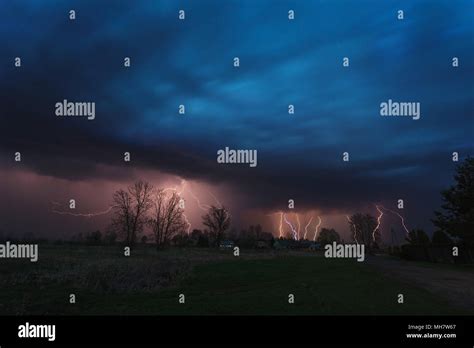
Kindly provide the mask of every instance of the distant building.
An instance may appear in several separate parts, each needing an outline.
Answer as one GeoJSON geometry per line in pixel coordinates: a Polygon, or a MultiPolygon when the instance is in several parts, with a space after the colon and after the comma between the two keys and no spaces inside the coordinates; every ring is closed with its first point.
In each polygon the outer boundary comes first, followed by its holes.
{"type": "Polygon", "coordinates": [[[220,242],[219,248],[224,250],[227,249],[233,249],[235,245],[234,241],[230,240],[224,240],[220,242]]]}
{"type": "Polygon", "coordinates": [[[311,242],[308,248],[309,250],[313,251],[320,250],[322,247],[320,243],[316,242],[311,242]]]}
{"type": "Polygon", "coordinates": [[[271,248],[271,241],[265,240],[258,240],[256,243],[255,247],[258,249],[267,249],[271,248]]]}
{"type": "Polygon", "coordinates": [[[276,239],[273,246],[276,249],[294,249],[298,248],[298,241],[294,240],[282,239],[276,239]]]}
{"type": "Polygon", "coordinates": [[[296,240],[280,239],[276,239],[273,245],[274,248],[278,250],[285,249],[301,249],[312,250],[312,251],[321,249],[321,244],[313,241],[305,240],[299,240],[301,241],[296,240]]]}

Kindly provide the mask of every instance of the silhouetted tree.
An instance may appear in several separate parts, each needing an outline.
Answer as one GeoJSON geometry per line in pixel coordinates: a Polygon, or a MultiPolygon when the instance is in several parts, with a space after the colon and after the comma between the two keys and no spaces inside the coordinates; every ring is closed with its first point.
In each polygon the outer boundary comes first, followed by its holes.
{"type": "Polygon", "coordinates": [[[187,246],[190,240],[190,236],[185,232],[183,231],[173,236],[172,240],[174,245],[179,247],[183,247],[187,246]]]}
{"type": "Polygon", "coordinates": [[[349,218],[349,223],[351,231],[351,239],[357,243],[364,244],[369,252],[373,249],[374,243],[380,239],[380,234],[379,230],[374,231],[377,226],[377,221],[372,215],[366,214],[356,213],[349,218]]]}
{"type": "Polygon", "coordinates": [[[272,233],[268,232],[262,232],[259,236],[259,240],[271,241],[274,240],[274,237],[272,233]]]}
{"type": "Polygon", "coordinates": [[[197,246],[199,241],[200,236],[202,235],[202,231],[198,229],[193,229],[190,235],[190,243],[193,245],[197,246]]]}
{"type": "Polygon", "coordinates": [[[259,224],[258,223],[255,227],[255,236],[256,240],[259,240],[261,237],[263,233],[263,230],[261,225],[259,224]]]}
{"type": "Polygon", "coordinates": [[[339,243],[340,241],[340,235],[333,229],[322,228],[318,235],[317,240],[317,242],[324,246],[324,245],[329,244],[335,242],[339,243]]]}
{"type": "Polygon", "coordinates": [[[235,227],[231,229],[228,233],[228,238],[235,241],[239,239],[239,234],[235,227]]]}
{"type": "Polygon", "coordinates": [[[80,232],[72,236],[71,240],[76,243],[83,243],[84,241],[84,237],[82,232],[80,232]]]}
{"type": "Polygon", "coordinates": [[[116,242],[117,238],[117,233],[113,230],[107,230],[105,234],[103,239],[106,244],[113,244],[116,242]]]}
{"type": "Polygon", "coordinates": [[[92,232],[86,236],[86,243],[90,245],[100,245],[102,241],[102,235],[100,231],[99,230],[95,230],[97,231],[92,232]]]}
{"type": "Polygon", "coordinates": [[[142,232],[147,220],[147,213],[152,205],[151,195],[153,191],[153,186],[147,182],[141,181],[137,181],[134,185],[129,186],[127,190],[120,189],[114,193],[113,197],[114,205],[113,204],[114,214],[112,221],[112,225],[119,233],[124,235],[125,243],[132,247],[137,239],[138,234],[142,232]]]}
{"type": "Polygon", "coordinates": [[[207,232],[206,233],[202,233],[200,234],[197,242],[197,246],[200,247],[209,247],[210,245],[209,240],[209,236],[207,232]]]}
{"type": "Polygon", "coordinates": [[[256,244],[257,239],[256,238],[255,228],[253,225],[249,226],[248,230],[244,229],[241,230],[239,236],[238,243],[240,247],[245,248],[253,248],[256,244]]]}
{"type": "Polygon", "coordinates": [[[149,224],[152,229],[155,239],[156,244],[158,249],[168,244],[174,235],[185,230],[186,224],[183,214],[183,210],[180,206],[181,197],[175,192],[170,195],[163,190],[160,190],[153,195],[153,201],[152,216],[149,220],[149,224]]]}
{"type": "Polygon", "coordinates": [[[436,230],[438,231],[435,231],[432,237],[432,243],[435,245],[449,245],[453,244],[453,242],[451,238],[445,233],[440,230],[436,230]]]}
{"type": "Polygon", "coordinates": [[[230,215],[224,207],[220,208],[214,207],[216,206],[211,206],[208,211],[208,213],[203,216],[202,215],[203,225],[209,228],[209,231],[214,241],[216,246],[220,246],[219,245],[225,234],[230,225],[230,215]]]}
{"type": "Polygon", "coordinates": [[[435,211],[435,217],[432,221],[437,228],[455,238],[459,238],[462,243],[470,246],[474,246],[474,158],[468,157],[463,163],[456,167],[455,184],[448,189],[441,192],[443,201],[442,207],[443,212],[435,211]]]}
{"type": "Polygon", "coordinates": [[[406,237],[406,239],[410,244],[415,245],[427,245],[431,242],[428,236],[423,230],[419,229],[414,229],[409,232],[407,239],[406,237]]]}

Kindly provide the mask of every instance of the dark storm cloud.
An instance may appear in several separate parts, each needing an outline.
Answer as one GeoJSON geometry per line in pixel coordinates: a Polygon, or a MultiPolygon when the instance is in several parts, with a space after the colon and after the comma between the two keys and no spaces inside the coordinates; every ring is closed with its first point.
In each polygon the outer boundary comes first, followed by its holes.
{"type": "Polygon", "coordinates": [[[66,7],[62,2],[46,4],[33,1],[0,4],[0,75],[2,158],[6,167],[13,151],[23,151],[25,165],[40,173],[72,180],[102,177],[111,179],[127,177],[122,152],[131,151],[133,166],[164,171],[188,178],[231,183],[249,195],[249,207],[268,209],[283,209],[291,197],[303,208],[350,209],[376,201],[393,200],[403,197],[420,207],[437,200],[439,190],[449,183],[452,173],[451,153],[458,150],[463,157],[472,153],[473,73],[473,3],[468,1],[407,2],[349,1],[188,1],[178,4],[172,1],[79,1],[66,7]],[[216,164],[216,151],[225,147],[258,150],[258,168],[224,166],[216,164]],[[54,117],[54,103],[64,100],[97,102],[96,120],[61,118],[54,117]],[[421,120],[379,117],[379,104],[388,99],[421,102],[421,120]],[[177,21],[177,12],[181,7],[187,11],[186,22],[177,21]],[[70,8],[77,10],[77,20],[71,23],[66,17],[70,8]],[[12,63],[15,56],[22,56],[23,68],[15,69],[12,63]],[[286,18],[289,8],[296,9],[296,20],[290,23],[286,18]],[[405,21],[398,21],[395,14],[400,7],[405,10],[405,21]],[[450,64],[453,56],[460,57],[460,67],[454,70],[450,64]],[[177,116],[178,104],[186,104],[186,116],[177,116]],[[341,65],[344,56],[351,58],[351,67],[345,70],[341,65]],[[125,56],[132,58],[132,67],[125,69],[122,65],[125,56]],[[343,164],[341,157],[344,150],[350,153],[351,161],[343,164]],[[287,115],[287,104],[295,104],[296,115],[287,115]],[[240,57],[241,67],[234,70],[231,59],[240,57]],[[123,167],[113,172],[103,170],[103,165],[123,167]]]}

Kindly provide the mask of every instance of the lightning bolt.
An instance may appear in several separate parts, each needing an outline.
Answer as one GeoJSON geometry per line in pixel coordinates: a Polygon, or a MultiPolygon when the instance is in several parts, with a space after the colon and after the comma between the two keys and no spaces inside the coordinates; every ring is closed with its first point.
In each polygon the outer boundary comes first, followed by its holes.
{"type": "MultiPolygon", "coordinates": [[[[198,206],[201,210],[207,211],[211,206],[206,204],[202,204],[199,198],[192,191],[187,184],[186,180],[182,179],[178,189],[178,186],[164,188],[163,192],[171,191],[176,192],[181,199],[183,199],[182,194],[186,190],[196,202],[198,206]]],[[[62,211],[57,208],[61,206],[61,204],[53,201],[51,211],[54,213],[62,215],[67,215],[79,217],[85,217],[89,218],[110,213],[115,206],[116,205],[112,205],[107,209],[103,211],[86,213],[77,213],[66,211],[62,211]]],[[[192,226],[188,218],[183,209],[183,217],[187,225],[187,233],[189,234],[192,226]]],[[[215,195],[208,191],[220,208],[222,208],[222,204],[215,195]]],[[[230,218],[231,216],[229,212],[225,210],[227,216],[226,220],[230,218]]]]}
{"type": "Polygon", "coordinates": [[[293,237],[296,241],[297,239],[297,232],[293,226],[288,220],[286,217],[286,214],[283,214],[283,218],[286,224],[287,223],[289,225],[293,234],[293,237]]]}
{"type": "Polygon", "coordinates": [[[191,188],[187,188],[187,190],[190,194],[192,197],[196,202],[199,208],[204,211],[207,211],[212,207],[206,204],[202,204],[199,199],[190,189],[191,188]]]}
{"type": "Polygon", "coordinates": [[[67,215],[79,217],[87,217],[87,218],[108,214],[114,207],[115,206],[111,206],[106,210],[97,212],[85,213],[75,213],[66,211],[62,211],[56,210],[55,206],[60,206],[62,205],[58,202],[53,202],[55,201],[51,202],[52,206],[51,212],[62,215],[67,215]]]}
{"type": "Polygon", "coordinates": [[[191,224],[188,219],[185,213],[183,212],[182,214],[186,224],[188,225],[187,229],[187,233],[189,236],[191,229],[191,224]]]}
{"type": "Polygon", "coordinates": [[[162,190],[163,192],[170,191],[175,191],[181,198],[181,195],[183,191],[186,184],[186,181],[182,180],[180,184],[180,186],[181,188],[179,192],[176,186],[172,187],[165,188],[162,190]]]}
{"type": "Polygon", "coordinates": [[[385,206],[380,205],[383,209],[388,211],[396,215],[401,219],[401,223],[406,232],[407,236],[409,233],[409,231],[405,224],[404,219],[400,214],[390,209],[383,207],[385,206]]]}
{"type": "Polygon", "coordinates": [[[279,229],[278,227],[279,233],[279,238],[282,238],[283,236],[283,212],[279,211],[281,212],[277,212],[266,214],[266,216],[272,216],[278,214],[280,215],[279,224],[279,229]]]}
{"type": "Polygon", "coordinates": [[[308,223],[305,227],[305,231],[303,239],[306,239],[307,233],[308,232],[307,229],[310,225],[313,219],[313,217],[312,215],[308,223]]]}
{"type": "Polygon", "coordinates": [[[398,213],[397,212],[390,209],[386,208],[382,205],[375,205],[379,213],[380,213],[377,219],[378,223],[376,228],[374,230],[372,235],[374,242],[375,240],[375,233],[379,228],[381,223],[381,219],[384,214],[382,210],[380,208],[394,214],[401,219],[401,223],[407,235],[409,234],[409,231],[405,223],[405,221],[403,217],[398,213]]]}
{"type": "MultiPolygon", "coordinates": [[[[208,190],[207,189],[208,194],[213,198],[217,205],[219,209],[223,209],[223,205],[222,204],[219,200],[213,193],[208,190]]],[[[226,215],[226,222],[231,216],[231,215],[225,208],[224,211],[226,215]]]]}
{"type": "Polygon", "coordinates": [[[383,211],[381,211],[378,205],[375,205],[376,208],[380,214],[379,215],[377,218],[377,225],[373,231],[372,236],[373,237],[373,241],[375,241],[375,233],[379,228],[381,223],[381,219],[384,214],[383,211]]]}
{"type": "Polygon", "coordinates": [[[296,212],[295,215],[296,213],[296,218],[298,226],[297,234],[297,238],[299,241],[300,237],[301,224],[300,221],[299,216],[296,212]]]}
{"type": "MultiPolygon", "coordinates": [[[[202,204],[200,200],[193,192],[189,187],[190,186],[186,186],[186,190],[196,202],[199,208],[202,210],[207,212],[211,207],[210,205],[206,204],[202,204]]],[[[219,208],[220,209],[224,209],[223,208],[222,204],[214,194],[208,190],[209,195],[214,199],[219,208]]],[[[226,222],[231,216],[231,214],[225,209],[224,211],[226,215],[226,222]]],[[[183,185],[182,191],[184,190],[186,183],[187,182],[183,179],[182,181],[183,185]]],[[[186,216],[185,218],[188,223],[189,223],[186,216]]],[[[190,229],[190,227],[188,227],[188,232],[190,229]]]]}
{"type": "Polygon", "coordinates": [[[215,201],[219,208],[222,208],[222,204],[221,203],[214,194],[213,194],[209,191],[207,191],[209,194],[215,201]]]}
{"type": "Polygon", "coordinates": [[[283,214],[284,216],[283,212],[280,212],[280,217],[279,232],[279,237],[282,238],[283,236],[283,214]]]}
{"type": "Polygon", "coordinates": [[[314,236],[313,241],[316,241],[318,230],[321,225],[322,221],[320,216],[318,216],[318,220],[319,220],[318,224],[316,225],[315,232],[314,236]]]}
{"type": "Polygon", "coordinates": [[[356,225],[351,223],[351,221],[348,215],[346,215],[346,219],[347,219],[350,225],[354,227],[354,239],[357,245],[358,244],[359,244],[357,240],[357,234],[356,225]]]}

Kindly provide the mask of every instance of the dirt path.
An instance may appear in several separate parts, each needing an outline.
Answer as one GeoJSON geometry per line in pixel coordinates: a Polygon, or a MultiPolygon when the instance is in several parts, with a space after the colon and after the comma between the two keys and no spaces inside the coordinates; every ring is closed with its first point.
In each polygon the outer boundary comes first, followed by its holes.
{"type": "Polygon", "coordinates": [[[368,264],[382,271],[383,273],[396,278],[402,281],[414,284],[446,299],[452,304],[469,312],[474,313],[474,271],[466,270],[457,270],[448,268],[446,265],[423,265],[413,262],[396,259],[388,256],[374,256],[367,259],[368,264]]]}

